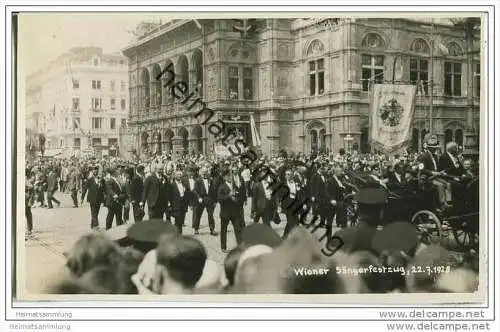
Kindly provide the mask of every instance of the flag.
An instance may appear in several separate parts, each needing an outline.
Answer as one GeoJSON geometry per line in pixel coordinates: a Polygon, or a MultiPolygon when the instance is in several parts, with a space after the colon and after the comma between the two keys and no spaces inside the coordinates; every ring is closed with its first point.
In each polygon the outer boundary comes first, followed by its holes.
{"type": "Polygon", "coordinates": [[[413,85],[378,84],[374,84],[371,97],[370,108],[370,138],[372,146],[376,149],[389,154],[393,154],[406,145],[410,138],[411,132],[411,125],[413,120],[414,110],[414,102],[417,86],[413,85]]]}
{"type": "Polygon", "coordinates": [[[253,146],[260,146],[261,144],[261,142],[260,137],[258,133],[253,115],[250,115],[250,124],[251,128],[252,142],[253,146]]]}

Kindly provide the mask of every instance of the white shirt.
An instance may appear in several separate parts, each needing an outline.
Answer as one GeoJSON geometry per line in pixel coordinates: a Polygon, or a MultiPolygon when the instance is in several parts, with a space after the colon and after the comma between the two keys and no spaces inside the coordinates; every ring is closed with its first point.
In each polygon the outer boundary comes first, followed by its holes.
{"type": "Polygon", "coordinates": [[[241,173],[242,176],[244,181],[247,182],[249,182],[251,178],[251,174],[249,169],[247,168],[245,168],[241,173]]]}
{"type": "Polygon", "coordinates": [[[290,191],[290,196],[291,198],[295,198],[297,189],[296,190],[296,186],[294,182],[293,181],[289,181],[288,180],[287,185],[290,191]]]}
{"type": "Polygon", "coordinates": [[[272,191],[270,188],[269,184],[266,181],[262,181],[262,183],[264,190],[266,198],[266,199],[270,200],[271,199],[272,191]]]}
{"type": "Polygon", "coordinates": [[[240,187],[240,181],[239,176],[235,176],[234,179],[235,186],[238,188],[240,187]]]}
{"type": "Polygon", "coordinates": [[[429,150],[429,153],[431,157],[431,159],[433,163],[434,169],[437,170],[437,164],[435,160],[434,156],[429,150]]]}
{"type": "Polygon", "coordinates": [[[325,179],[323,175],[321,175],[321,179],[324,183],[325,181],[325,179]]]}
{"type": "Polygon", "coordinates": [[[180,181],[176,181],[176,184],[181,198],[184,197],[184,187],[180,181]]]}
{"type": "Polygon", "coordinates": [[[206,190],[207,195],[209,191],[209,184],[208,179],[203,179],[204,186],[206,190]]]}
{"type": "Polygon", "coordinates": [[[401,182],[401,178],[399,174],[395,172],[394,174],[396,178],[398,181],[399,182],[401,182]]]}
{"type": "Polygon", "coordinates": [[[193,190],[194,188],[194,183],[195,183],[194,179],[190,178],[189,177],[189,182],[190,190],[193,190]]]}

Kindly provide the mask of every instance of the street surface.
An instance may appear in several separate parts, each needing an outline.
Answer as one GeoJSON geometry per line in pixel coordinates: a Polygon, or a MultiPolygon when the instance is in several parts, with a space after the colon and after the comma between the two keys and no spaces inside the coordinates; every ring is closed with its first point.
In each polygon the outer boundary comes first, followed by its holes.
{"type": "MultiPolygon", "coordinates": [[[[29,293],[39,293],[44,286],[46,280],[54,275],[65,264],[64,252],[69,250],[79,237],[90,232],[90,207],[88,203],[73,209],[71,199],[68,193],[62,193],[58,191],[54,196],[61,201],[61,206],[50,209],[37,207],[32,209],[34,229],[33,236],[25,242],[26,266],[26,288],[29,293]]],[[[220,248],[220,235],[211,237],[206,212],[204,212],[199,230],[200,234],[195,236],[204,244],[209,258],[219,263],[222,268],[225,255],[220,248]]],[[[194,231],[191,226],[192,212],[189,208],[183,230],[184,235],[194,235],[194,231]]],[[[237,246],[231,224],[228,228],[227,249],[237,246]]],[[[105,220],[108,209],[102,206],[99,215],[99,225],[101,229],[105,229],[105,220]]],[[[220,234],[220,226],[219,209],[217,204],[214,214],[216,225],[216,231],[220,234]]],[[[245,207],[245,221],[247,225],[251,222],[250,213],[251,199],[245,207]]],[[[284,216],[280,225],[272,224],[273,228],[282,236],[285,225],[284,216]]],[[[131,219],[128,223],[133,224],[133,217],[131,212],[131,219]]],[[[318,233],[323,234],[324,231],[318,233]]]]}

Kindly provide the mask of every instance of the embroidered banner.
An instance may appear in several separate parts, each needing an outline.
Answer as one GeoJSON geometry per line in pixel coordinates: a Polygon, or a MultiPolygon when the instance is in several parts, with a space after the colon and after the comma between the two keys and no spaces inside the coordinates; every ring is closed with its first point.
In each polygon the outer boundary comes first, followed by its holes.
{"type": "Polygon", "coordinates": [[[411,129],[414,112],[414,103],[416,91],[416,86],[412,85],[386,84],[375,84],[372,88],[370,108],[370,139],[373,148],[391,154],[405,146],[408,142],[411,136],[411,129]]]}

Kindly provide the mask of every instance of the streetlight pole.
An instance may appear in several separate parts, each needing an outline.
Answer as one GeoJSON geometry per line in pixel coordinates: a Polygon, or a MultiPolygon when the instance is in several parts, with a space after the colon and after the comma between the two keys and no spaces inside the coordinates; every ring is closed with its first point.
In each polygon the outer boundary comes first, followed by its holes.
{"type": "Polygon", "coordinates": [[[434,19],[432,19],[431,28],[431,33],[430,62],[430,66],[429,91],[430,95],[429,102],[429,131],[432,135],[433,131],[433,109],[434,89],[433,91],[434,85],[434,49],[435,45],[434,34],[434,19]]]}

